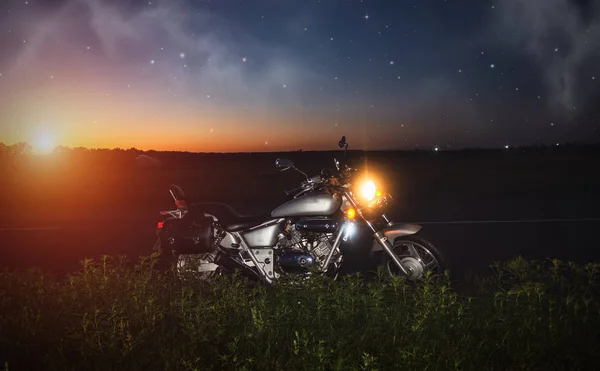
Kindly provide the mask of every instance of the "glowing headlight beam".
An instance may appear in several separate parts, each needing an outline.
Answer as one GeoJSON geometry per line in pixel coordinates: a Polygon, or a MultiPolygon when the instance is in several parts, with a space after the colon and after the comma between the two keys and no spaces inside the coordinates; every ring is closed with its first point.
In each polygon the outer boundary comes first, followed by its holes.
{"type": "Polygon", "coordinates": [[[370,180],[367,181],[361,185],[360,190],[360,196],[366,200],[368,202],[372,201],[376,196],[377,192],[376,186],[374,182],[370,180]]]}

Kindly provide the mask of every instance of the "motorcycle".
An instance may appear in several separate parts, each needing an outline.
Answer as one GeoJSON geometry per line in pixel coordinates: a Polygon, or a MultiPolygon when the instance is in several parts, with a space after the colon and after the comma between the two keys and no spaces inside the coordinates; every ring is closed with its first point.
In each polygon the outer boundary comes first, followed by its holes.
{"type": "MultiPolygon", "coordinates": [[[[380,256],[375,260],[377,266],[383,266],[385,273],[391,276],[402,275],[412,281],[421,280],[427,271],[440,275],[445,269],[444,256],[434,245],[418,233],[423,228],[419,225],[392,222],[384,213],[393,200],[391,194],[380,192],[373,180],[359,178],[357,170],[334,158],[335,170],[324,168],[319,175],[310,177],[296,167],[291,160],[279,158],[274,163],[279,172],[294,170],[306,178],[297,188],[284,192],[292,198],[265,215],[243,216],[227,204],[216,202],[189,203],[182,189],[172,184],[169,191],[177,206],[175,210],[161,212],[163,219],[158,222],[155,250],[166,256],[175,257],[178,272],[192,269],[204,279],[237,271],[250,278],[271,284],[284,277],[307,278],[314,274],[324,274],[337,279],[343,265],[345,252],[341,246],[362,230],[372,234],[369,243],[370,256],[380,256]]],[[[339,142],[346,158],[348,144],[344,135],[339,142]]]]}

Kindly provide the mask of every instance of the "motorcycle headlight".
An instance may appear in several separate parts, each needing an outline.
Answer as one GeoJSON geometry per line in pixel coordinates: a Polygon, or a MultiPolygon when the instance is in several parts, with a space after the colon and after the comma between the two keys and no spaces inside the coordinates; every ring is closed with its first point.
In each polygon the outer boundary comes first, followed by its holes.
{"type": "Polygon", "coordinates": [[[377,195],[377,189],[375,183],[371,180],[366,180],[360,185],[359,190],[359,194],[361,198],[368,202],[372,201],[377,195]]]}

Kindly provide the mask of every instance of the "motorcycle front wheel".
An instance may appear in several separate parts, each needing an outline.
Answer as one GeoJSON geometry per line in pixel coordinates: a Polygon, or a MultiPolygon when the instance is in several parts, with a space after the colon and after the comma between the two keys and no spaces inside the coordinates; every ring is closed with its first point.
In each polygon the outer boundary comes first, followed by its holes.
{"type": "MultiPolygon", "coordinates": [[[[418,235],[409,235],[400,237],[394,240],[392,250],[400,260],[404,266],[409,272],[408,280],[413,281],[419,281],[423,280],[425,273],[429,271],[435,276],[443,275],[447,268],[443,254],[428,240],[418,235]]],[[[381,263],[385,273],[390,276],[404,276],[390,256],[383,251],[381,263]]]]}

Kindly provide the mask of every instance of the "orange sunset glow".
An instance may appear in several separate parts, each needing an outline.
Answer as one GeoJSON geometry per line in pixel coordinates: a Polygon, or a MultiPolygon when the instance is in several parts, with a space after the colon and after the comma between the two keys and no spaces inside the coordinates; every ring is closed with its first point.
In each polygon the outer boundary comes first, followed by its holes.
{"type": "MultiPolygon", "coordinates": [[[[481,29],[458,22],[455,30],[443,30],[444,37],[430,35],[439,23],[425,13],[413,16],[391,8],[374,14],[361,2],[360,9],[332,3],[318,11],[306,8],[307,4],[256,6],[225,1],[192,3],[161,0],[135,3],[110,0],[59,0],[53,1],[7,2],[0,17],[0,143],[28,142],[42,154],[54,146],[105,148],[127,148],[213,152],[313,150],[332,149],[341,134],[352,138],[352,149],[388,149],[498,147],[562,140],[585,140],[598,133],[593,113],[597,71],[583,63],[589,47],[581,44],[564,64],[544,58],[516,64],[522,46],[498,45],[496,50],[485,50],[504,38],[507,24],[514,35],[511,18],[522,13],[515,4],[490,15],[490,25],[481,29]],[[574,70],[586,72],[576,84],[574,70]],[[567,85],[559,84],[554,76],[564,76],[567,85]],[[400,14],[407,19],[395,22],[393,14],[400,14]],[[484,41],[472,35],[487,35],[484,41]]],[[[518,29],[523,39],[559,25],[539,24],[540,30],[518,29]]],[[[561,49],[552,44],[556,57],[561,49]]]]}

